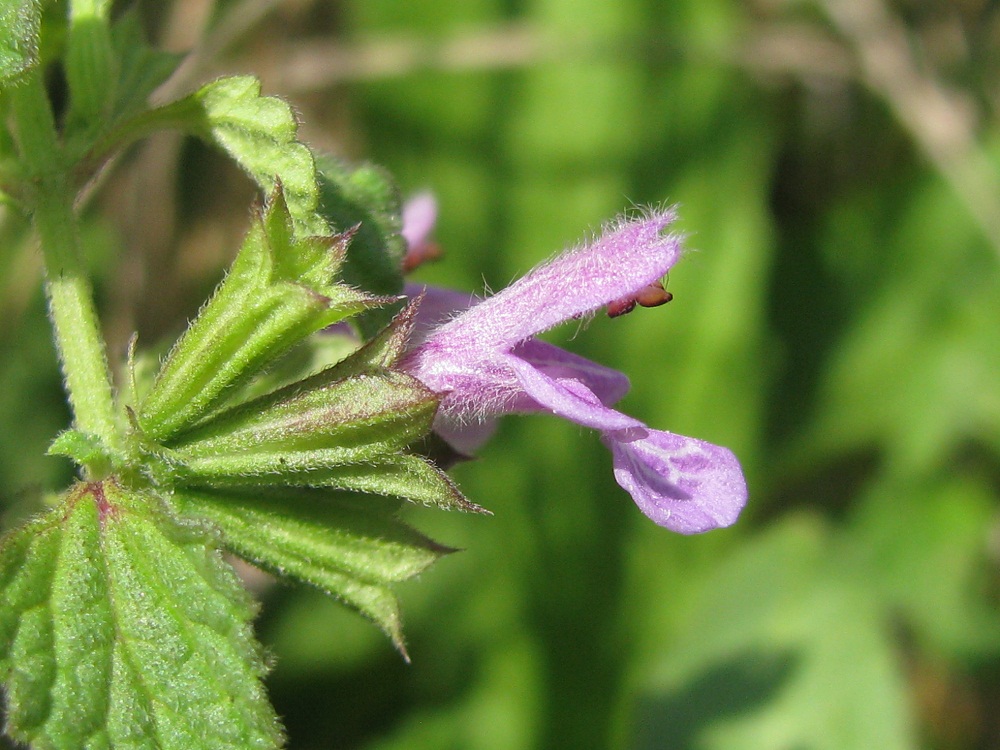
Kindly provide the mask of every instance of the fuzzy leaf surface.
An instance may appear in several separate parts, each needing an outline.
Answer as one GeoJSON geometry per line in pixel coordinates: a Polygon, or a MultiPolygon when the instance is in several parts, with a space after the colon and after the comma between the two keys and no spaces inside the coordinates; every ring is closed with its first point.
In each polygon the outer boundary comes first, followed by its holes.
{"type": "Polygon", "coordinates": [[[60,433],[52,443],[47,451],[48,455],[60,455],[71,459],[80,466],[102,467],[110,467],[113,463],[114,459],[103,442],[91,435],[71,429],[60,433]]]}
{"type": "Polygon", "coordinates": [[[0,547],[0,671],[6,691],[9,735],[41,748],[117,748],[204,749],[225,747],[278,748],[282,743],[281,731],[260,682],[266,670],[248,624],[255,611],[251,601],[205,531],[167,516],[154,498],[127,493],[111,481],[74,486],[59,507],[8,535],[0,547]]]}
{"type": "MultiPolygon", "coordinates": [[[[244,391],[247,401],[257,398],[294,384],[300,391],[310,388],[321,388],[331,383],[359,374],[385,370],[393,367],[407,349],[415,322],[416,306],[412,303],[405,308],[386,326],[361,346],[357,337],[348,326],[325,330],[321,335],[311,337],[256,378],[244,391]]],[[[184,440],[191,439],[186,433],[184,440]]]]}
{"type": "Polygon", "coordinates": [[[40,22],[40,4],[35,0],[0,0],[0,85],[5,84],[36,64],[38,60],[38,38],[40,22]]]}
{"type": "Polygon", "coordinates": [[[201,121],[198,128],[201,134],[222,148],[268,193],[273,192],[279,181],[283,188],[298,233],[304,235],[326,234],[330,229],[316,211],[320,199],[314,159],[311,150],[297,140],[298,123],[288,103],[276,97],[261,96],[261,83],[253,76],[235,76],[220,79],[206,85],[189,99],[198,106],[201,121]]]}
{"type": "Polygon", "coordinates": [[[404,652],[399,606],[390,584],[408,579],[418,574],[451,550],[435,543],[392,516],[325,493],[312,493],[298,497],[267,497],[248,494],[234,495],[206,492],[180,492],[172,500],[182,513],[209,520],[220,529],[225,544],[235,554],[278,575],[305,582],[337,598],[373,621],[388,635],[399,650],[404,652]]]}

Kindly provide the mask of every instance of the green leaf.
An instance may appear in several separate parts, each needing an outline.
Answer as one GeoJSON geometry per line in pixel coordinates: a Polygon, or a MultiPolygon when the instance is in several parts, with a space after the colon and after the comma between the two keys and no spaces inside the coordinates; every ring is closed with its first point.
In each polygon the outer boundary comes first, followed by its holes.
{"type": "Polygon", "coordinates": [[[872,571],[871,581],[888,607],[892,606],[895,617],[905,622],[912,643],[933,654],[943,654],[955,660],[971,660],[996,651],[1000,643],[1000,612],[982,593],[982,583],[991,567],[988,537],[983,533],[995,515],[995,494],[984,478],[964,476],[957,467],[951,476],[902,482],[885,479],[874,483],[855,509],[851,531],[857,558],[872,571]]]}
{"type": "Polygon", "coordinates": [[[99,474],[109,469],[114,464],[114,459],[107,447],[99,438],[73,429],[60,433],[47,450],[48,455],[58,455],[70,458],[79,466],[87,466],[99,474]]]}
{"type": "MultiPolygon", "coordinates": [[[[79,92],[89,92],[88,98],[74,95],[64,129],[66,152],[79,161],[74,174],[81,185],[92,178],[113,154],[135,140],[160,128],[179,125],[175,120],[161,118],[174,111],[169,108],[147,110],[147,101],[151,93],[174,72],[183,56],[152,49],[146,42],[137,12],[128,11],[108,30],[106,18],[75,19],[71,37],[77,57],[81,56],[81,47],[90,50],[91,61],[78,60],[76,64],[82,68],[71,82],[79,92]],[[107,60],[95,59],[105,55],[107,60]],[[104,72],[94,71],[95,66],[104,72]]],[[[198,107],[189,107],[196,120],[198,107]]]]}
{"type": "MultiPolygon", "coordinates": [[[[769,750],[776,747],[824,750],[908,750],[916,746],[910,719],[906,684],[894,648],[889,615],[877,591],[869,587],[870,569],[856,563],[854,550],[838,548],[824,527],[812,519],[790,518],[738,550],[703,586],[695,607],[686,616],[683,627],[659,665],[643,659],[641,670],[650,674],[638,694],[633,721],[633,748],[693,747],[732,750],[769,750]]],[[[649,635],[658,643],[662,642],[662,630],[649,635]]]]}
{"type": "Polygon", "coordinates": [[[323,156],[318,162],[320,177],[321,213],[334,226],[343,229],[359,225],[359,229],[348,253],[345,275],[349,282],[382,294],[398,294],[403,288],[402,263],[406,248],[401,233],[401,201],[398,189],[387,171],[377,166],[366,164],[354,168],[329,156],[323,156]]]}
{"type": "MultiPolygon", "coordinates": [[[[335,227],[345,229],[356,226],[357,230],[348,251],[342,275],[347,283],[383,295],[398,295],[403,289],[402,263],[406,248],[401,233],[401,202],[398,190],[390,175],[384,169],[368,164],[353,168],[331,157],[321,157],[318,162],[320,177],[320,212],[335,227]]],[[[392,313],[391,309],[368,312],[359,319],[363,333],[369,335],[386,324],[392,313]]]]}
{"type": "MultiPolygon", "coordinates": [[[[260,82],[252,76],[237,76],[219,79],[203,87],[186,101],[197,105],[199,118],[196,131],[228,152],[267,194],[273,192],[280,181],[298,234],[326,234],[329,230],[322,218],[316,213],[319,197],[314,158],[311,151],[296,139],[298,124],[290,106],[279,98],[261,96],[260,82]]],[[[174,106],[186,107],[183,100],[174,106]]]]}
{"type": "Polygon", "coordinates": [[[234,495],[204,492],[179,492],[172,500],[182,513],[209,520],[219,528],[226,546],[237,555],[278,575],[308,583],[337,598],[369,618],[382,629],[405,656],[398,603],[389,585],[414,577],[451,550],[435,543],[395,518],[331,496],[268,498],[246,494],[234,495]]]}
{"type": "MultiPolygon", "coordinates": [[[[329,234],[329,226],[318,212],[319,191],[313,154],[297,137],[298,125],[291,107],[280,98],[261,96],[259,80],[250,76],[237,76],[218,79],[189,96],[124,119],[96,148],[82,171],[85,175],[100,165],[110,152],[133,140],[165,128],[177,128],[215,144],[228,153],[268,195],[280,188],[286,197],[297,237],[317,236],[329,234]]],[[[173,60],[159,53],[152,53],[137,43],[139,36],[132,22],[124,23],[120,36],[122,51],[117,113],[124,115],[136,111],[152,89],[173,68],[173,60]]]]}
{"type": "Polygon", "coordinates": [[[150,94],[173,73],[183,56],[154,49],[147,44],[138,14],[130,9],[112,26],[111,39],[118,65],[118,78],[112,118],[117,121],[133,115],[143,109],[150,94]]]}
{"type": "Polygon", "coordinates": [[[6,84],[38,63],[38,41],[40,21],[40,4],[35,0],[0,0],[0,85],[6,84]]]}
{"type": "Polygon", "coordinates": [[[230,747],[278,748],[282,742],[281,731],[260,682],[266,668],[249,626],[255,607],[205,531],[167,516],[154,498],[129,493],[112,481],[77,485],[65,496],[64,504],[7,536],[0,547],[0,670],[8,700],[8,732],[19,741],[52,748],[135,748],[188,749],[230,747]]]}
{"type": "Polygon", "coordinates": [[[332,282],[349,239],[347,235],[293,239],[291,221],[281,190],[277,190],[264,214],[256,217],[227,278],[172,349],[139,408],[139,421],[146,438],[162,442],[188,427],[228,399],[239,396],[239,387],[307,336],[350,315],[386,301],[332,282]]]}

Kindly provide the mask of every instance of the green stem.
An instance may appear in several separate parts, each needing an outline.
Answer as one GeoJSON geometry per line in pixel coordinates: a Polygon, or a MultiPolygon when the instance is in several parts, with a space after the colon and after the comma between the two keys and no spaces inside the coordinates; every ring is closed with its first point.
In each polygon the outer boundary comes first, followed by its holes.
{"type": "Polygon", "coordinates": [[[33,205],[33,221],[45,260],[46,288],[57,345],[76,428],[100,439],[110,447],[120,446],[121,441],[116,422],[111,383],[103,341],[89,283],[80,256],[77,220],[73,207],[73,196],[49,103],[39,73],[34,71],[27,80],[10,90],[12,107],[21,155],[34,178],[36,190],[33,205]]]}

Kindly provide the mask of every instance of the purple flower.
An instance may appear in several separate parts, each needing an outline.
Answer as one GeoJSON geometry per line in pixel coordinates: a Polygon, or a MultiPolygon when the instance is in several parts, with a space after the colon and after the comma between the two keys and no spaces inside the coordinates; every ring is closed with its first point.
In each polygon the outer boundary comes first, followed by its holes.
{"type": "Polygon", "coordinates": [[[401,234],[408,247],[403,262],[403,272],[407,273],[428,261],[437,259],[441,253],[439,246],[429,238],[437,219],[437,201],[431,192],[422,192],[407,200],[402,209],[402,223],[401,234]]]}
{"type": "MultiPolygon", "coordinates": [[[[733,524],[745,504],[748,493],[740,465],[730,450],[698,440],[649,428],[641,422],[610,407],[629,390],[626,376],[533,337],[557,324],[589,314],[612,303],[619,305],[659,282],[681,255],[681,237],[661,231],[675,219],[673,211],[654,212],[636,221],[619,221],[596,241],[570,251],[537,268],[501,292],[478,302],[466,296],[451,308],[465,310],[417,335],[419,342],[400,365],[434,391],[444,394],[435,429],[458,450],[473,448],[482,436],[467,431],[505,413],[546,411],[600,431],[604,444],[612,451],[615,479],[631,494],[641,511],[656,523],[682,533],[696,533],[733,524]]],[[[440,319],[443,308],[439,292],[426,292],[440,319]]]]}

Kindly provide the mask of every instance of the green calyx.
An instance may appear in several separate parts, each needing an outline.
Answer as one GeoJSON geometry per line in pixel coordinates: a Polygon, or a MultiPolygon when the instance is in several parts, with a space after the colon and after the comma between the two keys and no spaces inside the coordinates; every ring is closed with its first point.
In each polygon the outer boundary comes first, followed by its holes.
{"type": "Polygon", "coordinates": [[[295,238],[292,223],[280,186],[264,211],[257,216],[228,275],[168,355],[149,390],[141,395],[136,412],[144,437],[157,442],[168,440],[239,394],[239,388],[312,333],[366,309],[385,303],[386,299],[374,297],[333,281],[345,254],[350,232],[328,237],[295,238]]]}
{"type": "MultiPolygon", "coordinates": [[[[133,428],[128,454],[137,457],[153,484],[195,488],[234,489],[309,487],[379,494],[451,509],[482,510],[465,499],[446,475],[425,458],[408,452],[406,447],[430,433],[440,398],[414,378],[391,368],[406,348],[416,308],[407,308],[366,344],[333,366],[260,395],[254,379],[312,332],[388,300],[371,297],[332,280],[344,257],[349,236],[297,239],[280,188],[256,220],[228,276],[167,356],[147,389],[139,383],[133,366],[133,404],[126,407],[133,428]]],[[[122,472],[127,463],[102,453],[92,440],[70,433],[62,435],[52,449],[78,459],[85,456],[122,472]]]]}

